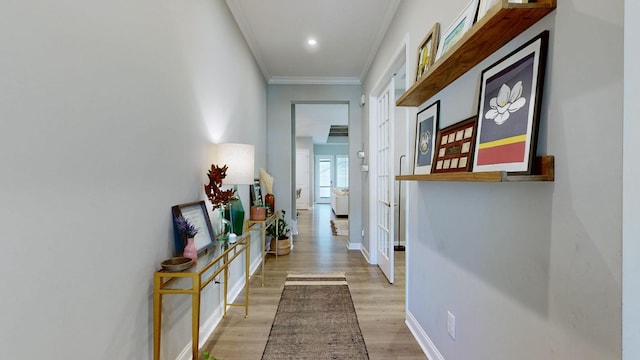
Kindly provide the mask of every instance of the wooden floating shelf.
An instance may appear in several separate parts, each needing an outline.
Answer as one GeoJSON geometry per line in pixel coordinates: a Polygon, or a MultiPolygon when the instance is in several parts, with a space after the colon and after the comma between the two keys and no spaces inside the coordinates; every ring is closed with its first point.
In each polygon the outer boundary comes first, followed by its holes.
{"type": "Polygon", "coordinates": [[[535,175],[525,175],[511,174],[504,171],[480,172],[468,172],[446,173],[427,174],[417,175],[404,175],[396,176],[396,180],[403,181],[427,181],[450,182],[521,182],[544,181],[550,182],[555,180],[554,171],[554,164],[555,166],[554,156],[544,156],[536,158],[534,169],[535,175]]]}
{"type": "Polygon", "coordinates": [[[397,101],[397,106],[419,106],[507,43],[554,10],[556,6],[556,0],[539,0],[534,3],[510,3],[506,0],[502,0],[488,11],[485,16],[472,26],[454,46],[431,66],[427,73],[400,97],[397,101]]]}

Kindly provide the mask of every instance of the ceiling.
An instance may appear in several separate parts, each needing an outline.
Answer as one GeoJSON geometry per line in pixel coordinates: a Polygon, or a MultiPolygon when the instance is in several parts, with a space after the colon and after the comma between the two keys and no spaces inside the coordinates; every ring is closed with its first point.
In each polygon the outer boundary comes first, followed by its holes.
{"type": "Polygon", "coordinates": [[[348,104],[295,104],[296,134],[297,137],[311,137],[314,144],[341,144],[348,143],[348,139],[342,136],[336,137],[330,137],[329,133],[332,125],[348,125],[348,104]]]}
{"type": "Polygon", "coordinates": [[[311,83],[360,84],[369,69],[400,0],[225,0],[248,44],[266,80],[271,84],[307,84],[311,83]],[[309,38],[317,39],[317,45],[313,46],[306,44],[309,38]]]}
{"type": "MultiPolygon", "coordinates": [[[[237,23],[264,77],[269,84],[359,84],[366,75],[398,6],[400,0],[225,0],[237,23]],[[313,46],[306,44],[311,37],[317,41],[317,45],[313,46]]],[[[328,136],[331,125],[348,125],[348,106],[344,104],[297,104],[296,109],[296,136],[312,137],[315,144],[346,142],[343,138],[328,136]]]]}

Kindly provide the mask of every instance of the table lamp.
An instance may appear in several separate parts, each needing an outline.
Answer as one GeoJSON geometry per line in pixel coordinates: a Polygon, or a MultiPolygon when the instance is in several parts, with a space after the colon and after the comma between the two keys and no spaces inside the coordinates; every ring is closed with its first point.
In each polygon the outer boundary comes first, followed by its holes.
{"type": "MultiPolygon", "coordinates": [[[[219,144],[214,144],[211,149],[211,163],[220,166],[228,165],[228,169],[226,173],[226,177],[222,180],[223,185],[246,185],[253,184],[254,178],[254,145],[249,144],[229,143],[221,143],[219,144]]],[[[227,213],[232,226],[232,232],[238,235],[242,235],[244,224],[244,209],[236,188],[236,194],[239,198],[229,201],[229,211],[227,213]]]]}

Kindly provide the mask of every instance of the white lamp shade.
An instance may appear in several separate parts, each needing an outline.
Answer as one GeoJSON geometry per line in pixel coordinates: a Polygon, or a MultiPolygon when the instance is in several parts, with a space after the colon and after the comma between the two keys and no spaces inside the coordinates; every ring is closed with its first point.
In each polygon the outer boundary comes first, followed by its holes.
{"type": "Polygon", "coordinates": [[[221,143],[212,145],[210,158],[211,163],[221,167],[227,165],[228,168],[226,177],[223,180],[223,184],[234,185],[253,184],[254,178],[254,145],[249,144],[229,143],[221,143]]]}

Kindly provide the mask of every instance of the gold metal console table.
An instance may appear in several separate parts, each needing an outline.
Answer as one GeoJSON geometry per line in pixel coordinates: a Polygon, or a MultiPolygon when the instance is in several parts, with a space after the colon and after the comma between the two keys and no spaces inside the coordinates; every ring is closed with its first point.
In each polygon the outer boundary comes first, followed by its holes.
{"type": "Polygon", "coordinates": [[[266,252],[266,230],[274,221],[278,219],[278,212],[274,212],[273,214],[269,216],[264,220],[246,220],[245,225],[245,234],[247,234],[251,231],[260,231],[261,247],[261,275],[253,275],[256,276],[261,276],[261,285],[264,286],[264,263],[266,252]]]}
{"type": "Polygon", "coordinates": [[[226,317],[227,311],[227,306],[245,306],[245,318],[248,317],[249,301],[249,272],[250,250],[250,235],[246,233],[237,238],[237,242],[230,244],[221,242],[214,244],[208,249],[206,254],[199,255],[197,262],[189,269],[179,272],[173,272],[162,270],[154,272],[153,325],[154,360],[160,360],[161,323],[162,317],[162,295],[167,294],[191,294],[192,298],[192,359],[197,360],[199,351],[200,299],[202,290],[216,279],[219,274],[223,272],[223,289],[224,299],[223,316],[226,317]],[[245,296],[244,303],[235,303],[231,304],[227,303],[228,268],[232,261],[243,253],[245,253],[245,283],[244,292],[245,296]],[[190,287],[185,287],[185,281],[177,281],[182,278],[190,279],[190,287]]]}

